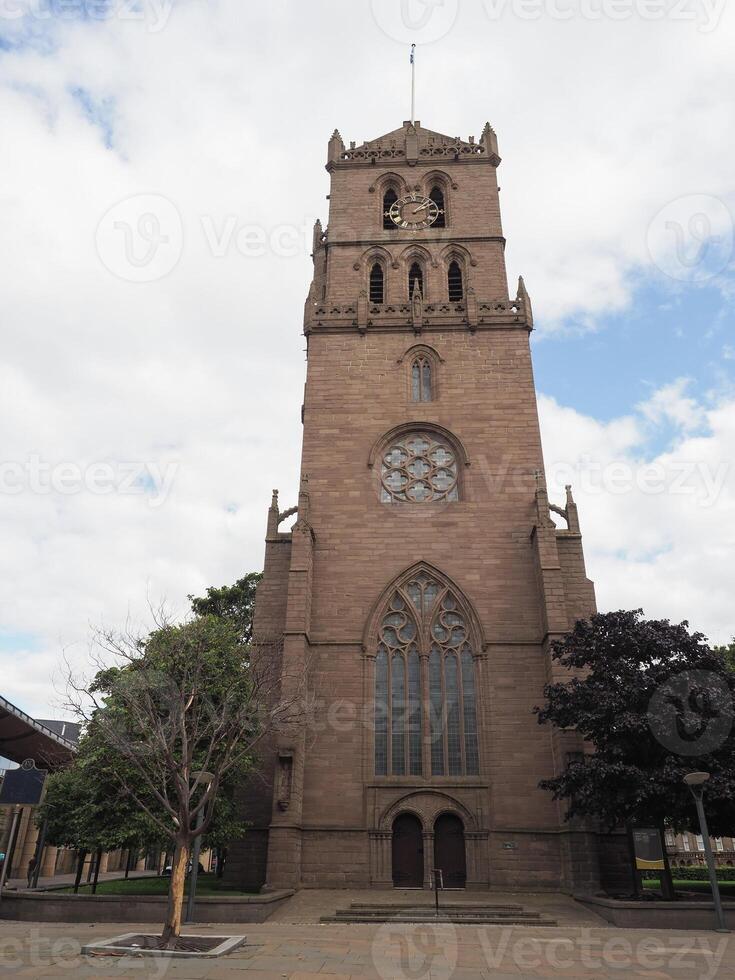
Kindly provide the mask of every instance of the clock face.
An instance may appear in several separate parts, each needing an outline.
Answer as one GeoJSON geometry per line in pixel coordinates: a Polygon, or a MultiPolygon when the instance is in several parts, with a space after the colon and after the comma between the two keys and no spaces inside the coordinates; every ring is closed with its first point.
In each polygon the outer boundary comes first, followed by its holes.
{"type": "Polygon", "coordinates": [[[398,228],[411,231],[426,229],[436,221],[440,213],[438,205],[432,200],[417,193],[412,193],[393,203],[388,213],[389,217],[398,228]]]}

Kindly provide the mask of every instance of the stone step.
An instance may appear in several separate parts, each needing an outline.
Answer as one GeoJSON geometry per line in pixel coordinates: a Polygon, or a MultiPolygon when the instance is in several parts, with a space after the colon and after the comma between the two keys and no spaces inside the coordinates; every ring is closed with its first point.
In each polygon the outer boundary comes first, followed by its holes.
{"type": "MultiPolygon", "coordinates": [[[[366,912],[375,911],[415,911],[428,910],[433,911],[435,907],[434,903],[368,903],[354,902],[349,905],[351,910],[366,912]]],[[[524,911],[524,907],[518,904],[457,903],[440,901],[440,906],[443,910],[480,912],[491,911],[503,911],[520,912],[524,911]]]]}
{"type": "MultiPolygon", "coordinates": [[[[393,908],[389,906],[379,909],[339,909],[333,914],[341,916],[359,915],[367,918],[371,916],[384,916],[388,918],[393,915],[436,915],[436,908],[422,905],[413,907],[399,908],[393,908]]],[[[450,905],[443,905],[438,909],[442,914],[459,916],[470,915],[481,917],[490,915],[500,917],[511,915],[517,915],[523,917],[529,916],[537,919],[541,913],[520,908],[512,909],[495,908],[487,909],[480,908],[474,909],[467,909],[455,908],[450,905]]]]}
{"type": "Polygon", "coordinates": [[[490,915],[482,916],[474,914],[456,915],[445,912],[440,912],[439,916],[423,914],[419,915],[406,914],[392,915],[363,915],[359,913],[320,917],[321,923],[362,924],[401,923],[412,924],[448,923],[466,925],[495,925],[499,926],[518,925],[548,927],[557,926],[557,922],[539,915],[527,914],[517,914],[504,916],[490,915]]]}

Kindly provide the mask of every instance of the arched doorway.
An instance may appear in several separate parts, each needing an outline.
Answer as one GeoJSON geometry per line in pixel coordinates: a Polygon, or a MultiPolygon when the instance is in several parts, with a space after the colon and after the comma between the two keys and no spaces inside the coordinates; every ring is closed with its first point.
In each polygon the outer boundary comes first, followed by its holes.
{"type": "Polygon", "coordinates": [[[404,813],[398,816],[393,823],[392,838],[392,873],[394,887],[419,888],[423,887],[424,868],[423,839],[423,832],[421,823],[418,818],[411,814],[404,813]]]}
{"type": "Polygon", "coordinates": [[[442,870],[444,888],[463,888],[466,884],[466,857],[464,831],[463,823],[458,816],[451,814],[443,814],[437,818],[434,827],[434,868],[442,870]]]}

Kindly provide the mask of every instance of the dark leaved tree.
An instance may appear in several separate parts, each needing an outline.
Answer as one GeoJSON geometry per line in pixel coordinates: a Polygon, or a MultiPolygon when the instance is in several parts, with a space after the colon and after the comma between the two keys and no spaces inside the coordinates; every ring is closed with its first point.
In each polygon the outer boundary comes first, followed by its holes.
{"type": "Polygon", "coordinates": [[[540,723],[578,731],[590,748],[583,760],[571,759],[564,771],[540,785],[568,804],[567,819],[576,816],[597,818],[605,829],[633,825],[698,831],[698,823],[691,795],[682,781],[685,774],[696,770],[712,773],[706,791],[706,807],[713,834],[731,833],[735,822],[735,737],[733,733],[733,702],[735,678],[720,653],[712,650],[701,634],[690,632],[687,623],[673,625],[668,621],[645,620],[641,610],[597,614],[588,621],[579,621],[565,639],[554,644],[553,658],[570,671],[569,680],[545,687],[546,705],[535,709],[540,723]]]}

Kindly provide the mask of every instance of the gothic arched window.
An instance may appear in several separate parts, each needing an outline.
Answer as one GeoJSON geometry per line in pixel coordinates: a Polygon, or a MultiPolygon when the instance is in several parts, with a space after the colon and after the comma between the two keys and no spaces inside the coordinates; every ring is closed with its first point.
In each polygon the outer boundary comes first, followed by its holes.
{"type": "Polygon", "coordinates": [[[371,303],[382,304],[384,301],[384,273],[383,268],[380,262],[375,262],[371,268],[369,280],[369,298],[371,303]]]}
{"type": "Polygon", "coordinates": [[[421,572],[393,593],[380,625],[375,666],[375,775],[380,776],[399,775],[424,776],[423,743],[423,717],[428,714],[427,730],[430,742],[426,762],[432,776],[474,776],[479,774],[475,669],[468,627],[455,594],[426,572],[421,572]],[[428,672],[422,682],[420,656],[428,656],[428,672]]]}
{"type": "Polygon", "coordinates": [[[436,185],[431,190],[429,194],[430,199],[436,203],[439,209],[439,214],[436,220],[433,224],[434,228],[446,228],[446,221],[445,200],[443,191],[440,186],[436,185]]]}
{"type": "Polygon", "coordinates": [[[389,187],[383,195],[383,229],[388,230],[395,230],[396,226],[390,217],[390,209],[392,205],[398,201],[398,195],[396,191],[393,187],[389,187]]]}
{"type": "Polygon", "coordinates": [[[433,432],[417,431],[407,433],[388,444],[382,453],[380,498],[383,503],[407,502],[412,503],[427,503],[437,501],[459,501],[459,468],[455,451],[443,438],[433,432]]]}
{"type": "Polygon", "coordinates": [[[414,358],[411,365],[411,393],[412,401],[419,402],[428,402],[433,400],[433,365],[431,360],[426,354],[421,354],[414,358]]]}
{"type": "Polygon", "coordinates": [[[406,601],[400,594],[395,593],[381,624],[376,664],[375,696],[375,763],[376,775],[422,775],[422,703],[420,681],[420,668],[417,641],[417,625],[406,601]]]}
{"type": "Polygon", "coordinates": [[[408,284],[409,300],[413,297],[416,288],[425,299],[423,270],[419,262],[413,262],[409,269],[408,280],[408,284]]]}
{"type": "Polygon", "coordinates": [[[449,265],[447,274],[448,284],[448,297],[450,302],[458,302],[462,300],[464,296],[463,277],[461,267],[457,261],[453,260],[449,265]]]}

